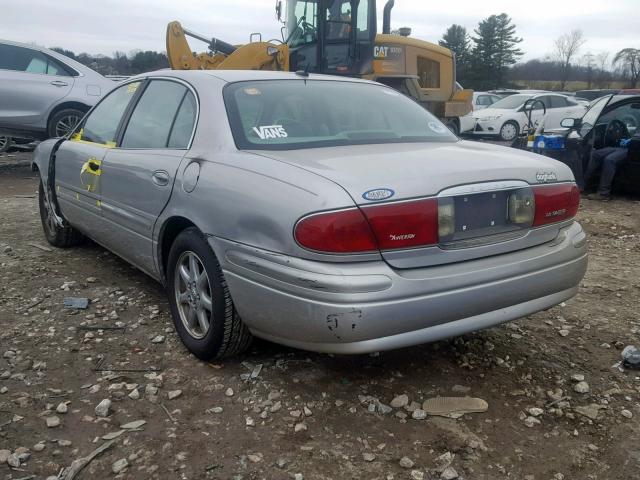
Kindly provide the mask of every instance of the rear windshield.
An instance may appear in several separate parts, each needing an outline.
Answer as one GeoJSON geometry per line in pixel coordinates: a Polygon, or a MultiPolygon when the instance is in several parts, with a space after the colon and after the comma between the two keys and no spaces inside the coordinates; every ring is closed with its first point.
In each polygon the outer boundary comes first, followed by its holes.
{"type": "Polygon", "coordinates": [[[398,92],[387,87],[372,84],[338,81],[293,79],[285,80],[251,81],[229,84],[224,91],[224,97],[236,145],[241,149],[283,150],[349,145],[419,142],[454,142],[458,139],[436,118],[416,103],[398,92]]]}

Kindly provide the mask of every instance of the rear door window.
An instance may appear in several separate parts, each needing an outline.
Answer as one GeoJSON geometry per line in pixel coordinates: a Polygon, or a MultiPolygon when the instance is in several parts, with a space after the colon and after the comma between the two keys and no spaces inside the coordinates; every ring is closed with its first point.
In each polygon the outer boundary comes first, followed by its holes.
{"type": "Polygon", "coordinates": [[[122,148],[166,148],[169,141],[169,136],[180,107],[187,92],[187,88],[180,83],[164,80],[153,80],[146,88],[135,108],[128,123],[121,145],[122,148]]]}
{"type": "Polygon", "coordinates": [[[116,144],[116,137],[119,126],[127,107],[134,96],[141,83],[138,81],[117,88],[101,101],[89,115],[85,121],[77,137],[82,140],[114,147],[116,144]]]}
{"type": "MultiPolygon", "coordinates": [[[[551,108],[563,108],[568,106],[567,103],[566,99],[564,97],[556,96],[549,96],[550,100],[551,108]]],[[[549,108],[549,106],[546,107],[549,108]]]]}
{"type": "Polygon", "coordinates": [[[0,69],[19,71],[28,73],[63,76],[72,76],[73,72],[59,62],[46,55],[39,51],[27,48],[0,44],[0,69]]]}

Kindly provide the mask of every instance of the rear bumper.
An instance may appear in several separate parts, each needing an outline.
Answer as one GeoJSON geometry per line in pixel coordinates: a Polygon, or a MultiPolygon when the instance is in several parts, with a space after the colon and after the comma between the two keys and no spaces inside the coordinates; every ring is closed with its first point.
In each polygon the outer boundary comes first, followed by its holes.
{"type": "Polygon", "coordinates": [[[237,310],[254,335],[279,343],[308,350],[336,353],[355,354],[399,348],[437,340],[492,326],[549,308],[575,295],[587,268],[586,240],[584,232],[577,222],[563,228],[555,240],[542,245],[502,255],[435,267],[395,270],[382,261],[344,264],[326,264],[276,255],[211,238],[212,245],[219,255],[224,251],[223,269],[237,310]]]}

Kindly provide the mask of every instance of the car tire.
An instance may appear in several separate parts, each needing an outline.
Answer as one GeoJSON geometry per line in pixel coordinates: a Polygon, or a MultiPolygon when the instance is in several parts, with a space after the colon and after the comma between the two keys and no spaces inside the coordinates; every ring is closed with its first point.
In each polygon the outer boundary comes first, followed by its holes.
{"type": "Polygon", "coordinates": [[[74,108],[67,108],[59,111],[50,117],[47,127],[47,133],[50,138],[55,138],[64,137],[74,129],[77,124],[81,121],[85,114],[84,111],[74,108]]]}
{"type": "Polygon", "coordinates": [[[460,134],[460,128],[458,122],[455,120],[449,120],[446,125],[447,127],[454,135],[459,136],[460,134]]]}
{"type": "Polygon", "coordinates": [[[84,238],[81,233],[69,225],[61,226],[55,223],[49,206],[47,204],[42,180],[39,184],[39,208],[41,221],[44,233],[48,243],[56,247],[63,248],[72,247],[82,243],[84,238]]]}
{"type": "Polygon", "coordinates": [[[4,136],[0,136],[0,153],[3,153],[9,150],[12,146],[13,142],[11,137],[4,136]]]}
{"type": "Polygon", "coordinates": [[[195,226],[186,229],[177,236],[170,249],[167,266],[167,290],[172,316],[177,333],[188,350],[201,360],[208,360],[236,355],[246,350],[252,341],[252,335],[242,321],[235,308],[221,268],[213,251],[202,233],[195,226]]]}
{"type": "Polygon", "coordinates": [[[504,123],[500,129],[499,133],[501,140],[506,141],[512,141],[518,136],[520,132],[520,128],[517,122],[511,120],[504,123]]]}

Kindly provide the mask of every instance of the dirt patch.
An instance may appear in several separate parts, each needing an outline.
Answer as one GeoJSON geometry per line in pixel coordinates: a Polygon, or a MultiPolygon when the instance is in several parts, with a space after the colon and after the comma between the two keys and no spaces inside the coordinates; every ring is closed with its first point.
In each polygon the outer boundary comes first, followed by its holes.
{"type": "Polygon", "coordinates": [[[490,479],[640,479],[640,372],[613,369],[625,344],[640,344],[640,202],[626,198],[604,203],[584,201],[579,216],[589,235],[590,266],[578,296],[565,304],[514,323],[443,342],[369,356],[345,357],[308,353],[258,341],[246,355],[219,364],[202,363],[187,353],[175,335],[162,287],[109,252],[91,243],[65,251],[48,246],[41,232],[36,199],[37,180],[27,167],[28,154],[20,166],[0,169],[0,450],[7,449],[15,468],[0,461],[0,479],[56,477],[62,469],[111,440],[113,445],[95,457],[77,478],[240,479],[431,479],[441,478],[490,479]],[[454,419],[414,415],[428,397],[461,395],[475,396],[488,402],[488,410],[454,419]],[[77,311],[62,307],[64,297],[89,297],[89,309],[77,311]],[[138,419],[147,423],[132,429],[120,426],[138,419]],[[96,407],[107,398],[111,403],[106,412],[96,407]],[[396,400],[399,408],[388,407],[400,393],[409,398],[396,400]]]}

